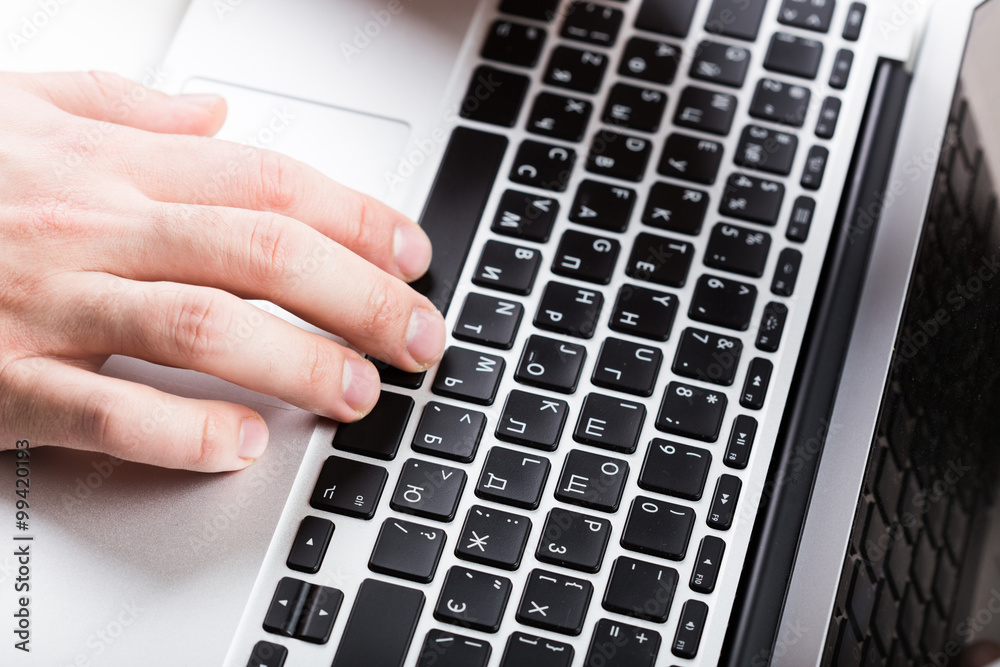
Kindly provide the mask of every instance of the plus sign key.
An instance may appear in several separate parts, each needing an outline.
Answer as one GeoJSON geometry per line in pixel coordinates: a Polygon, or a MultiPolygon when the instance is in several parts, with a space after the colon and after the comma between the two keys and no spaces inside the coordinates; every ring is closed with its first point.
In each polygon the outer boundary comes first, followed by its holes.
{"type": "Polygon", "coordinates": [[[597,623],[585,662],[586,665],[603,665],[607,667],[653,667],[660,644],[660,637],[657,632],[606,619],[602,619],[597,623]]]}

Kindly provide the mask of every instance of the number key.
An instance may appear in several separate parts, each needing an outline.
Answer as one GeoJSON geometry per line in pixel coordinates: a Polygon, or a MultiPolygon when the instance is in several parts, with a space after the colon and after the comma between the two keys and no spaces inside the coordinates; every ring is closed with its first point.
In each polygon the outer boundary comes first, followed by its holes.
{"type": "Polygon", "coordinates": [[[726,396],[718,392],[676,382],[670,382],[665,392],[656,423],[656,428],[662,431],[703,441],[712,442],[717,441],[727,403],[726,396]]]}
{"type": "Polygon", "coordinates": [[[705,274],[701,276],[697,283],[689,313],[692,319],[714,325],[742,331],[748,330],[758,290],[752,285],[705,274]]]}

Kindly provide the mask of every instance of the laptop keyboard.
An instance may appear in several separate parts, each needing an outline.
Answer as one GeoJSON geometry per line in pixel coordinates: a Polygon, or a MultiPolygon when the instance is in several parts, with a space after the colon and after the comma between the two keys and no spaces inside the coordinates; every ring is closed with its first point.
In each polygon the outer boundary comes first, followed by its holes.
{"type": "Polygon", "coordinates": [[[258,642],[236,657],[254,667],[286,664],[521,666],[714,664],[720,646],[704,647],[705,632],[724,633],[761,490],[745,501],[750,473],[766,471],[782,404],[767,395],[778,370],[784,397],[800,341],[784,341],[786,323],[797,313],[800,331],[809,309],[830,223],[813,230],[832,137],[851,149],[854,127],[837,127],[842,101],[828,92],[846,86],[851,67],[848,33],[860,31],[864,5],[836,11],[834,0],[608,0],[604,2],[505,0],[488,10],[474,66],[421,221],[436,247],[432,273],[414,285],[449,315],[453,338],[436,370],[410,375],[381,365],[385,390],[371,415],[358,423],[339,426],[316,469],[302,468],[310,489],[307,502],[285,509],[293,524],[278,562],[267,563],[258,586],[268,590],[243,620],[258,642]],[[778,17],[772,34],[760,30],[765,14],[778,17]],[[756,443],[766,416],[770,441],[756,443]],[[324,653],[305,652],[305,643],[319,644],[324,653]],[[833,19],[846,23],[841,39],[833,19]]]}

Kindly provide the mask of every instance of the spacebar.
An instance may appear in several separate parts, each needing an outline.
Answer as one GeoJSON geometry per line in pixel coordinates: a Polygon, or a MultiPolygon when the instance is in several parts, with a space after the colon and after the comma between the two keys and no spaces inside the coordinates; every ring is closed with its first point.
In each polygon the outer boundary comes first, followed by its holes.
{"type": "Polygon", "coordinates": [[[500,167],[508,142],[505,137],[462,127],[454,129],[419,223],[430,239],[433,247],[433,259],[427,274],[412,285],[416,290],[428,297],[443,314],[447,312],[473,239],[500,167]]]}
{"type": "Polygon", "coordinates": [[[362,583],[331,667],[402,667],[424,603],[424,594],[416,590],[372,579],[366,579],[362,583]]]}

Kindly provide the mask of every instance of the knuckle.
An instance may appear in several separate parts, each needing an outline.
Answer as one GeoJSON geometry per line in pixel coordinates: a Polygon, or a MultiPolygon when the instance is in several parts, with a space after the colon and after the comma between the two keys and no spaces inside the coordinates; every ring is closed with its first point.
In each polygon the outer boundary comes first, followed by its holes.
{"type": "Polygon", "coordinates": [[[227,312],[223,299],[207,291],[182,290],[169,310],[167,326],[168,339],[172,341],[172,349],[167,352],[189,363],[209,358],[217,347],[216,341],[228,331],[227,312]]]}
{"type": "Polygon", "coordinates": [[[321,396],[336,395],[336,389],[341,373],[336,362],[335,355],[330,354],[329,349],[330,343],[324,339],[316,337],[309,342],[303,356],[301,382],[307,387],[321,396]]]}
{"type": "Polygon", "coordinates": [[[368,282],[368,292],[366,296],[364,308],[361,312],[360,328],[363,335],[369,339],[384,338],[393,331],[400,329],[400,322],[405,320],[408,316],[408,309],[386,276],[379,279],[374,279],[368,282]]]}
{"type": "Polygon", "coordinates": [[[265,287],[274,288],[280,285],[291,267],[293,250],[287,225],[280,219],[272,215],[264,214],[259,217],[250,234],[248,267],[249,277],[254,283],[265,287]]]}
{"type": "Polygon", "coordinates": [[[193,433],[193,437],[182,458],[181,465],[187,469],[206,469],[211,468],[218,457],[224,454],[224,438],[227,428],[227,420],[219,414],[211,410],[207,410],[200,416],[193,433]]]}
{"type": "Polygon", "coordinates": [[[297,162],[280,153],[262,149],[258,154],[260,178],[258,189],[260,206],[266,210],[287,211],[303,199],[303,180],[300,176],[300,170],[297,162]]]}
{"type": "Polygon", "coordinates": [[[80,406],[77,422],[81,435],[99,451],[108,451],[111,447],[113,442],[117,412],[116,408],[117,402],[115,396],[108,392],[97,389],[90,392],[80,406]]]}

